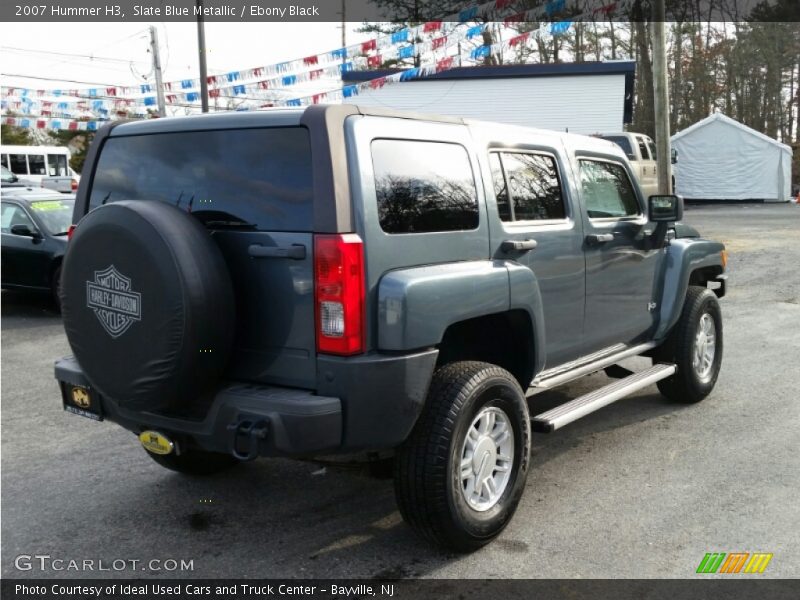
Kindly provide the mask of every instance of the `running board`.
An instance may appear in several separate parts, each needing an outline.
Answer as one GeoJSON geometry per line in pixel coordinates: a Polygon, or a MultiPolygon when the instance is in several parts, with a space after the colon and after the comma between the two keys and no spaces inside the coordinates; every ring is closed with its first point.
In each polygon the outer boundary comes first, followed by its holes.
{"type": "Polygon", "coordinates": [[[673,364],[656,364],[646,370],[636,373],[542,413],[532,418],[531,423],[533,431],[548,433],[556,430],[578,419],[650,385],[668,377],[675,373],[677,367],[673,364]]]}
{"type": "Polygon", "coordinates": [[[627,358],[642,354],[656,346],[655,342],[649,342],[633,346],[620,344],[577,360],[542,372],[533,381],[528,391],[528,395],[556,387],[589,374],[602,370],[627,358]]]}

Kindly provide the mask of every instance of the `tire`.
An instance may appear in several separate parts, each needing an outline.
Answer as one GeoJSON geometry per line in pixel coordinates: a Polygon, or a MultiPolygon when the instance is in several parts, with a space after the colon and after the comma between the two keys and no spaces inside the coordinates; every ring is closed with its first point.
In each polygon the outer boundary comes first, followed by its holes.
{"type": "Polygon", "coordinates": [[[685,403],[696,403],[705,398],[713,389],[717,380],[721,365],[723,353],[723,330],[721,312],[717,297],[712,291],[700,286],[689,286],[681,316],[666,341],[656,352],[654,358],[655,362],[671,362],[677,365],[677,372],[672,376],[657,383],[659,390],[664,396],[674,401],[685,403]],[[714,342],[713,357],[709,360],[706,356],[707,370],[695,364],[695,356],[698,348],[700,329],[704,327],[708,332],[709,320],[713,325],[714,342]]]}
{"type": "Polygon", "coordinates": [[[159,455],[145,450],[146,454],[161,466],[173,471],[192,476],[208,476],[232,468],[241,462],[231,455],[197,450],[187,450],[178,455],[174,453],[166,455],[159,455]]]}
{"type": "Polygon", "coordinates": [[[235,327],[235,301],[231,279],[221,251],[204,226],[191,215],[165,203],[145,200],[122,201],[101,206],[89,212],[75,229],[62,264],[61,291],[62,318],[71,350],[93,388],[129,411],[180,411],[202,408],[224,372],[232,350],[235,327]]]}
{"type": "Polygon", "coordinates": [[[395,495],[402,516],[422,537],[447,549],[462,552],[474,551],[494,539],[511,520],[524,489],[528,470],[531,439],[529,416],[526,399],[517,381],[505,369],[483,362],[455,362],[440,368],[433,376],[425,408],[408,439],[398,451],[395,467],[395,495]],[[494,483],[500,480],[494,504],[488,496],[482,504],[484,488],[480,488],[480,497],[468,493],[487,472],[494,483]],[[477,428],[492,423],[475,419],[486,418],[493,413],[494,425],[488,431],[500,432],[504,426],[510,433],[509,438],[499,435],[496,441],[478,433],[477,428]],[[461,464],[463,456],[472,463],[464,471],[474,476],[472,480],[462,479],[461,464]],[[470,441],[472,452],[464,447],[470,430],[480,441],[470,441]],[[509,467],[507,471],[487,471],[494,458],[494,465],[509,467]],[[510,461],[501,459],[509,449],[514,449],[510,461]],[[481,455],[484,462],[477,462],[481,455]]]}

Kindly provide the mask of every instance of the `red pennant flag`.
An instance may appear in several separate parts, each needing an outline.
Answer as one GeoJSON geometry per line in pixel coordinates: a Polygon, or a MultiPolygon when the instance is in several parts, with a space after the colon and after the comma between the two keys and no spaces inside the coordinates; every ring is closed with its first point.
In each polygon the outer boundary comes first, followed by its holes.
{"type": "Polygon", "coordinates": [[[513,47],[523,43],[529,38],[530,32],[527,32],[520,35],[514,37],[509,40],[509,46],[513,47]]]}
{"type": "Polygon", "coordinates": [[[106,88],[106,94],[107,96],[116,97],[117,95],[117,91],[115,87],[108,87],[110,88],[106,88]]]}
{"type": "Polygon", "coordinates": [[[373,39],[362,43],[361,48],[361,52],[364,53],[377,49],[377,40],[373,39]]]}
{"type": "Polygon", "coordinates": [[[436,68],[437,72],[439,71],[446,70],[452,67],[453,61],[453,57],[448,57],[441,60],[436,63],[436,68]]]}
{"type": "Polygon", "coordinates": [[[385,85],[386,81],[386,77],[381,77],[370,81],[370,87],[373,89],[379,89],[381,88],[385,85]]]}
{"type": "Polygon", "coordinates": [[[430,22],[426,22],[423,26],[423,33],[429,33],[441,30],[442,21],[432,21],[430,22]]]}
{"type": "Polygon", "coordinates": [[[210,84],[216,84],[217,80],[217,77],[213,75],[207,77],[207,83],[210,84]]]}
{"type": "Polygon", "coordinates": [[[443,47],[447,40],[447,36],[442,36],[432,40],[432,49],[435,50],[439,48],[443,47]]]}
{"type": "Polygon", "coordinates": [[[326,94],[324,93],[319,93],[321,94],[317,94],[313,95],[312,99],[312,103],[315,104],[319,104],[321,100],[325,98],[326,94]]]}
{"type": "Polygon", "coordinates": [[[46,121],[42,120],[37,120],[36,124],[36,128],[41,129],[46,128],[46,121]]]}
{"type": "Polygon", "coordinates": [[[314,65],[318,64],[318,57],[316,56],[309,56],[303,59],[303,63],[306,65],[314,65]]]}
{"type": "Polygon", "coordinates": [[[317,70],[311,71],[309,74],[309,80],[313,80],[317,79],[321,77],[323,73],[323,69],[319,69],[317,70]]]}
{"type": "Polygon", "coordinates": [[[13,125],[16,123],[16,119],[12,117],[8,117],[5,121],[7,125],[13,125]]]}
{"type": "Polygon", "coordinates": [[[378,67],[382,64],[383,60],[381,55],[376,55],[374,56],[370,56],[367,60],[368,66],[373,68],[378,67]]]}
{"type": "Polygon", "coordinates": [[[263,69],[259,67],[258,68],[254,68],[251,72],[253,77],[258,77],[262,75],[263,73],[263,69]]]}
{"type": "Polygon", "coordinates": [[[52,106],[52,102],[47,101],[43,101],[42,103],[42,107],[44,108],[48,108],[52,106]]]}
{"type": "MultiPolygon", "coordinates": [[[[68,127],[69,130],[77,130],[78,126],[78,122],[76,121],[70,121],[68,127]]],[[[126,114],[124,113],[123,112],[121,116],[123,116],[126,114]]]]}
{"type": "Polygon", "coordinates": [[[209,90],[209,97],[214,98],[216,98],[220,96],[220,90],[218,89],[211,89],[213,90],[209,90]]]}
{"type": "Polygon", "coordinates": [[[269,87],[269,81],[265,80],[266,81],[260,81],[258,84],[260,89],[268,89],[269,87]]]}

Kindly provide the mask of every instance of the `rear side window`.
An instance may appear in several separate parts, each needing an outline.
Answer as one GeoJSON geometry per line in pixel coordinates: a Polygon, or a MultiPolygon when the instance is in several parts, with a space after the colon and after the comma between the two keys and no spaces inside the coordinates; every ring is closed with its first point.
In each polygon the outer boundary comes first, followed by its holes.
{"type": "Polygon", "coordinates": [[[651,156],[652,160],[657,160],[657,153],[655,144],[651,141],[648,141],[647,144],[650,151],[651,156]]]}
{"type": "Polygon", "coordinates": [[[566,219],[566,212],[556,162],[553,156],[541,154],[497,152],[489,154],[495,191],[501,220],[506,221],[554,220],[566,219]]]}
{"type": "Polygon", "coordinates": [[[634,216],[639,215],[639,206],[634,189],[625,169],[619,164],[600,161],[580,160],[580,174],[582,193],[589,218],[616,218],[634,216]]]}
{"type": "Polygon", "coordinates": [[[371,147],[380,227],[386,232],[393,234],[469,230],[477,228],[479,220],[477,194],[473,173],[466,149],[458,144],[399,140],[373,140],[371,147]]]}
{"type": "Polygon", "coordinates": [[[649,160],[651,159],[646,140],[642,137],[637,137],[638,144],[640,153],[642,160],[649,160]]]}
{"type": "Polygon", "coordinates": [[[603,138],[614,143],[620,147],[624,151],[626,155],[629,160],[636,160],[636,156],[631,145],[629,138],[622,136],[607,136],[603,138]]]}
{"type": "Polygon", "coordinates": [[[270,231],[310,231],[313,227],[313,207],[311,153],[308,131],[302,127],[274,128],[165,133],[109,138],[104,144],[96,170],[90,197],[90,208],[120,200],[155,200],[172,204],[190,212],[212,230],[227,228],[270,231]]]}

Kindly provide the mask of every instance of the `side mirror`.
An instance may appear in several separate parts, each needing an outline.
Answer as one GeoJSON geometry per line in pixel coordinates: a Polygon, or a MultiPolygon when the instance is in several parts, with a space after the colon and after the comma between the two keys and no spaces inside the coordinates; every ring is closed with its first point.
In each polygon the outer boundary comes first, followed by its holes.
{"type": "Polygon", "coordinates": [[[673,222],[681,220],[683,216],[683,198],[675,195],[654,195],[649,197],[648,203],[649,209],[649,220],[656,223],[665,222],[673,222]]]}
{"type": "Polygon", "coordinates": [[[671,148],[671,163],[673,164],[677,164],[678,160],[678,154],[677,150],[673,148],[672,150],[671,148]]]}
{"type": "Polygon", "coordinates": [[[22,224],[12,225],[10,232],[11,234],[19,236],[30,237],[34,239],[40,239],[41,235],[36,231],[32,230],[28,225],[22,224]]]}

